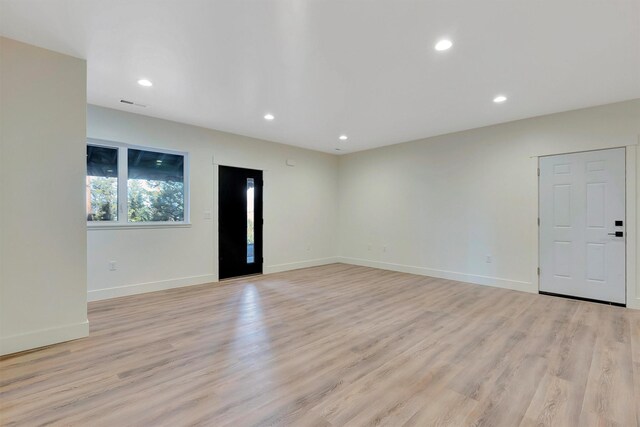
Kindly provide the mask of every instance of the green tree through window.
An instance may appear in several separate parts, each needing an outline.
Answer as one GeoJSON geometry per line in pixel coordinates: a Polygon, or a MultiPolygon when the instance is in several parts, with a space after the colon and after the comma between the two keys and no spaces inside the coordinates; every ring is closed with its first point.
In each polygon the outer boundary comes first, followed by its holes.
{"type": "Polygon", "coordinates": [[[102,221],[138,223],[151,222],[184,222],[186,197],[185,178],[185,155],[123,147],[110,147],[98,145],[87,145],[87,221],[102,221]],[[119,185],[124,185],[126,180],[126,200],[118,201],[119,185]],[[124,208],[127,213],[126,218],[118,218],[118,203],[124,203],[124,208]],[[125,165],[118,165],[120,161],[125,165]]]}

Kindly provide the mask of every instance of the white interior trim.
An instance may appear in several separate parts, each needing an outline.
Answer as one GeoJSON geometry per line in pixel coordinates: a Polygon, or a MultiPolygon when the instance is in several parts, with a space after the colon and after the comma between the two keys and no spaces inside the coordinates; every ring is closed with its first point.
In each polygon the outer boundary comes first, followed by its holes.
{"type": "Polygon", "coordinates": [[[326,257],[328,258],[323,258],[307,260],[302,261],[268,266],[266,265],[263,266],[263,274],[268,274],[281,272],[304,268],[312,267],[331,264],[335,263],[342,262],[340,257],[326,257]]]}
{"type": "Polygon", "coordinates": [[[215,275],[201,275],[197,276],[178,278],[144,283],[132,284],[109,288],[88,291],[88,302],[95,301],[139,294],[177,288],[217,282],[215,275]]]}
{"type": "Polygon", "coordinates": [[[638,288],[637,271],[637,201],[637,161],[638,149],[637,144],[631,144],[626,147],[626,222],[625,226],[626,240],[626,255],[627,259],[626,266],[627,304],[627,308],[640,309],[640,292],[638,288]]]}
{"type": "Polygon", "coordinates": [[[104,224],[96,225],[92,224],[87,226],[87,231],[110,230],[138,229],[142,229],[183,228],[191,228],[193,224],[182,222],[148,222],[144,223],[115,224],[104,224]]]}
{"type": "Polygon", "coordinates": [[[408,265],[376,261],[364,259],[345,257],[338,257],[339,262],[349,264],[369,267],[401,272],[469,283],[532,293],[537,293],[537,288],[534,283],[487,276],[469,274],[408,265]]]}
{"type": "Polygon", "coordinates": [[[89,335],[89,323],[87,319],[83,322],[46,329],[0,338],[0,355],[5,355],[50,345],[58,343],[86,337],[89,335]]]}
{"type": "MultiPolygon", "coordinates": [[[[164,290],[205,284],[210,283],[212,284],[219,283],[215,274],[204,275],[196,276],[127,285],[103,289],[88,291],[88,300],[89,302],[139,294],[164,290]]],[[[339,257],[329,257],[269,266],[263,265],[263,274],[269,274],[304,268],[319,266],[340,262],[339,257]]]]}

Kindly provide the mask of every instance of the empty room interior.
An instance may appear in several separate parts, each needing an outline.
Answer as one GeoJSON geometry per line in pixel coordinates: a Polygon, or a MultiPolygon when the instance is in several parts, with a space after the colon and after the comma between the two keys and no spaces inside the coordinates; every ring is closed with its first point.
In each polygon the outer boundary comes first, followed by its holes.
{"type": "Polygon", "coordinates": [[[0,0],[0,426],[506,426],[640,426],[640,148],[640,0],[477,1],[471,0],[0,0]]]}

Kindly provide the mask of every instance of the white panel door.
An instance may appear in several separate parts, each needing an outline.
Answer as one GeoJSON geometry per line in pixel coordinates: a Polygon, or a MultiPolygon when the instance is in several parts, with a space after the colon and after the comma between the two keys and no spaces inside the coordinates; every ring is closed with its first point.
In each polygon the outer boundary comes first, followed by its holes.
{"type": "Polygon", "coordinates": [[[545,157],[540,157],[539,200],[540,232],[540,291],[624,304],[626,299],[625,271],[626,267],[625,222],[625,148],[620,148],[545,157]]]}

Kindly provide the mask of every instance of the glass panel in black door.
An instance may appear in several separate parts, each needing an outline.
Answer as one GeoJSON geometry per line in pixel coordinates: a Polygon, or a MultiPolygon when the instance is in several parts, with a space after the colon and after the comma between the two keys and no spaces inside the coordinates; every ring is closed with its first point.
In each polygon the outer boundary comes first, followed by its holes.
{"type": "Polygon", "coordinates": [[[219,166],[219,279],[262,273],[262,171],[224,166],[219,166]]]}

